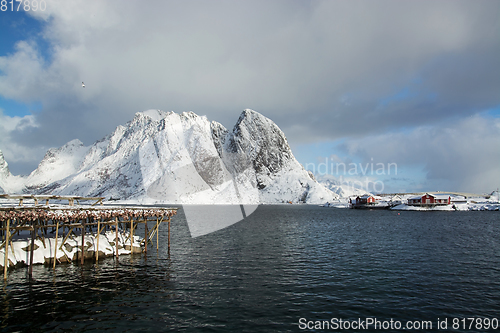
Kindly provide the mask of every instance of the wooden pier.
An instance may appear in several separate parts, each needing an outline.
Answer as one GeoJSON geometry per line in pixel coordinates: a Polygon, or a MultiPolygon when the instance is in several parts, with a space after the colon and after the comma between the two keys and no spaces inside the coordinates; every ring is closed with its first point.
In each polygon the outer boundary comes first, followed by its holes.
{"type": "Polygon", "coordinates": [[[103,197],[94,197],[26,195],[12,195],[2,194],[0,200],[0,232],[4,238],[0,248],[4,254],[4,262],[0,263],[4,269],[4,279],[7,279],[7,271],[9,264],[9,247],[14,255],[13,239],[17,232],[17,238],[21,237],[20,233],[24,232],[25,240],[28,239],[29,261],[24,263],[29,266],[29,275],[32,276],[33,259],[36,239],[40,239],[45,248],[49,233],[54,233],[55,241],[54,252],[49,263],[55,268],[56,263],[63,261],[57,258],[57,252],[64,253],[63,247],[67,244],[69,238],[81,237],[81,244],[76,251],[76,258],[70,258],[65,254],[65,262],[79,260],[82,265],[85,259],[94,259],[98,262],[100,253],[99,240],[103,231],[111,232],[114,228],[114,255],[118,259],[119,251],[119,230],[128,230],[124,244],[129,242],[130,253],[134,253],[134,233],[140,223],[144,223],[144,238],[141,240],[139,250],[142,246],[145,253],[149,243],[153,244],[153,239],[156,234],[156,246],[158,251],[158,233],[161,223],[168,222],[168,253],[170,253],[170,227],[171,217],[176,214],[176,208],[103,205],[103,197]],[[87,232],[96,239],[96,243],[92,251],[85,253],[85,237],[87,232]],[[148,229],[148,222],[155,225],[148,229]],[[50,200],[59,202],[56,204],[50,204],[50,200]],[[80,204],[85,201],[89,204],[80,204]],[[61,232],[63,237],[58,237],[61,232]],[[76,234],[79,229],[80,235],[76,234]]]}

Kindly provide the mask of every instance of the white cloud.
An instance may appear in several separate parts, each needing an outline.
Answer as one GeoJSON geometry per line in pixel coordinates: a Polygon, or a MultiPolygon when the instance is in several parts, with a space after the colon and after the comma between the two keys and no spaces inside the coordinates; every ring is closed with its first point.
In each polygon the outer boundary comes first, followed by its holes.
{"type": "Polygon", "coordinates": [[[82,77],[94,90],[85,96],[75,95],[77,99],[85,100],[101,94],[118,105],[131,105],[136,111],[144,108],[145,101],[185,109],[199,108],[212,104],[224,110],[234,106],[238,111],[246,106],[241,103],[255,104],[269,110],[287,108],[296,112],[303,112],[304,108],[318,108],[330,102],[331,92],[341,100],[343,93],[362,89],[367,98],[389,93],[394,84],[407,83],[433,56],[460,51],[478,43],[476,33],[481,33],[482,25],[477,27],[478,16],[486,10],[480,6],[468,6],[463,3],[435,2],[432,6],[409,2],[359,2],[352,4],[320,0],[307,7],[299,2],[268,2],[188,1],[184,4],[168,1],[152,1],[147,3],[102,1],[48,1],[47,12],[32,12],[50,19],[44,35],[54,46],[54,61],[48,69],[47,82],[59,89],[59,82],[69,85],[66,89],[78,87],[82,77]]]}
{"type": "Polygon", "coordinates": [[[191,110],[232,127],[241,109],[252,108],[271,118],[284,130],[290,142],[299,142],[375,135],[402,127],[435,126],[445,119],[468,116],[489,107],[499,105],[500,74],[499,1],[439,1],[428,2],[392,1],[224,1],[187,0],[183,1],[47,1],[47,10],[29,13],[44,22],[43,36],[50,44],[51,59],[44,59],[33,41],[19,42],[14,55],[0,57],[0,95],[26,102],[39,101],[44,108],[36,116],[37,127],[12,132],[11,138],[28,149],[37,146],[59,146],[75,138],[89,144],[111,132],[115,126],[130,120],[135,112],[153,108],[179,112],[191,110]],[[380,108],[380,101],[409,86],[414,96],[380,108]]]}
{"type": "Polygon", "coordinates": [[[43,67],[43,59],[40,58],[36,49],[36,45],[32,42],[20,41],[16,43],[14,54],[0,58],[0,69],[4,75],[0,76],[0,91],[2,91],[2,96],[20,101],[27,102],[40,99],[41,95],[39,90],[41,81],[44,79],[43,67]]]}
{"type": "Polygon", "coordinates": [[[18,131],[25,131],[38,126],[33,115],[27,115],[23,117],[11,117],[3,114],[3,110],[0,108],[0,148],[6,160],[12,169],[12,165],[27,163],[31,165],[39,163],[45,152],[38,147],[32,148],[28,146],[22,145],[12,139],[12,133],[18,131]]]}
{"type": "Polygon", "coordinates": [[[416,128],[408,133],[402,132],[371,136],[345,142],[342,146],[345,151],[352,156],[368,161],[372,158],[383,163],[396,163],[400,170],[406,167],[412,168],[421,165],[426,174],[427,182],[420,185],[432,189],[479,192],[490,192],[500,185],[500,119],[496,119],[474,116],[440,126],[425,126],[416,128]]]}

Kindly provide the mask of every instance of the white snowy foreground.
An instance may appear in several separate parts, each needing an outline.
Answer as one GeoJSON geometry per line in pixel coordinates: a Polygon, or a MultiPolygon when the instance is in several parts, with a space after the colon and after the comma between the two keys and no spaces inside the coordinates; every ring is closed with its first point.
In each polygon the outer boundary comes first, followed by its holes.
{"type": "Polygon", "coordinates": [[[500,208],[499,195],[497,191],[493,191],[487,200],[483,197],[467,198],[467,199],[461,196],[457,196],[451,195],[451,204],[443,206],[437,206],[425,207],[413,206],[407,205],[407,201],[410,196],[403,196],[401,204],[395,206],[390,209],[395,210],[400,210],[423,211],[498,211],[500,208]]]}
{"type": "MultiPolygon", "coordinates": [[[[81,235],[71,235],[65,242],[63,246],[61,246],[63,239],[62,234],[58,237],[57,244],[57,251],[55,251],[56,245],[56,238],[36,239],[34,242],[34,249],[33,264],[51,263],[55,253],[58,262],[69,262],[79,260],[82,246],[82,239],[81,235]]],[[[116,233],[113,229],[97,236],[91,235],[85,235],[84,240],[84,253],[85,257],[93,257],[97,249],[97,237],[99,237],[99,257],[105,257],[114,256],[116,252],[115,243],[116,233]]],[[[29,264],[30,260],[30,251],[31,239],[25,240],[13,240],[8,250],[9,267],[21,264],[29,264]]],[[[131,254],[129,233],[118,230],[118,255],[131,254]]],[[[133,237],[132,252],[138,252],[142,251],[141,243],[142,237],[135,235],[133,237]]],[[[0,265],[3,268],[5,256],[5,248],[0,249],[0,265]]]]}
{"type": "MultiPolygon", "coordinates": [[[[31,231],[24,229],[28,226],[36,231],[33,249],[33,264],[52,263],[54,257],[60,262],[70,262],[82,258],[91,259],[97,256],[101,257],[142,252],[142,237],[134,236],[131,241],[130,231],[123,230],[117,225],[119,220],[127,224],[156,218],[157,223],[166,217],[170,217],[176,214],[176,208],[119,206],[97,205],[43,205],[28,203],[17,205],[12,197],[3,196],[4,201],[0,203],[0,219],[3,227],[10,225],[10,233],[12,238],[8,245],[8,266],[31,263],[31,231]],[[82,230],[82,225],[93,229],[82,238],[82,234],[72,230],[76,227],[82,230]],[[85,222],[102,221],[102,227],[98,226],[100,231],[98,236],[97,228],[90,222],[87,226],[85,222]],[[110,220],[114,220],[115,225],[108,224],[110,220]],[[16,221],[11,226],[9,221],[16,221]],[[47,233],[51,228],[53,232],[47,233]]],[[[4,240],[0,254],[0,265],[4,266],[5,252],[4,240]]],[[[42,201],[42,197],[34,198],[42,201]]]]}
{"type": "Polygon", "coordinates": [[[420,211],[498,211],[500,208],[500,204],[496,203],[467,203],[465,204],[453,204],[444,206],[424,207],[415,206],[411,206],[404,204],[399,205],[391,208],[393,210],[420,211]]]}

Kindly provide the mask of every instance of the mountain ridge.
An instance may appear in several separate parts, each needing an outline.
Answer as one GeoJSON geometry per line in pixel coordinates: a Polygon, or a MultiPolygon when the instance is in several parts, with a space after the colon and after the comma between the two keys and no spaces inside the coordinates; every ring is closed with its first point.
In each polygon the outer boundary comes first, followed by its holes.
{"type": "Polygon", "coordinates": [[[23,193],[112,197],[142,203],[164,203],[221,204],[302,202],[307,203],[322,203],[335,199],[338,195],[320,185],[295,159],[284,134],[274,122],[255,111],[245,108],[231,132],[218,122],[209,120],[192,112],[175,113],[158,110],[148,110],[136,113],[133,119],[123,125],[117,126],[113,132],[89,146],[85,146],[78,140],[73,140],[59,148],[49,149],[37,168],[24,181],[23,193]]]}

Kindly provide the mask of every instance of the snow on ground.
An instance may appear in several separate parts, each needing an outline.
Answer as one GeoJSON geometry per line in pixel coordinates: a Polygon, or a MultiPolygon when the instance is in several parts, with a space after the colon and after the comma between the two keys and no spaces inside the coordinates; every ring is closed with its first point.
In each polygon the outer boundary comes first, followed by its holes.
{"type": "MultiPolygon", "coordinates": [[[[421,211],[500,211],[500,203],[498,191],[494,191],[489,195],[485,197],[482,196],[467,198],[455,195],[451,195],[451,204],[443,206],[411,206],[407,205],[408,199],[415,196],[414,194],[405,194],[390,196],[382,196],[380,200],[373,208],[376,208],[381,205],[390,206],[392,210],[421,211]]],[[[353,196],[349,198],[342,198],[326,203],[321,206],[336,208],[350,208],[349,199],[350,199],[354,202],[357,196],[353,196]]]]}
{"type": "MultiPolygon", "coordinates": [[[[55,251],[56,245],[56,238],[45,238],[44,243],[40,238],[34,241],[34,249],[33,263],[37,264],[50,263],[50,258],[54,258],[54,253],[59,261],[72,261],[78,258],[77,252],[81,252],[82,243],[82,239],[81,235],[72,235],[65,241],[64,246],[61,246],[63,239],[61,231],[58,238],[57,251],[55,251]]],[[[29,262],[31,239],[19,239],[12,241],[12,246],[9,246],[8,258],[10,267],[17,264],[28,264],[29,262]]],[[[116,252],[115,244],[116,232],[111,230],[99,235],[99,252],[101,256],[113,256],[116,252]]],[[[118,255],[129,254],[132,252],[124,247],[130,248],[130,241],[128,232],[122,232],[118,231],[118,255]]],[[[85,252],[95,252],[97,249],[97,235],[85,235],[84,244],[85,252]]],[[[134,252],[140,251],[141,247],[140,243],[142,239],[140,236],[134,235],[133,248],[134,252]]],[[[4,265],[5,248],[0,249],[0,267],[4,265]]],[[[26,232],[20,236],[29,237],[26,232]]]]}
{"type": "Polygon", "coordinates": [[[349,198],[340,198],[331,202],[327,202],[327,203],[323,205],[324,207],[341,208],[350,208],[350,205],[349,198]]]}
{"type": "Polygon", "coordinates": [[[426,207],[414,206],[410,206],[405,204],[401,204],[391,208],[392,210],[396,210],[417,211],[453,211],[456,209],[453,209],[451,205],[442,206],[426,207]]]}
{"type": "Polygon", "coordinates": [[[459,204],[442,206],[426,207],[414,206],[410,206],[403,204],[390,208],[393,210],[420,211],[498,211],[500,208],[500,204],[496,203],[488,204],[483,204],[473,203],[471,204],[459,204]]]}

